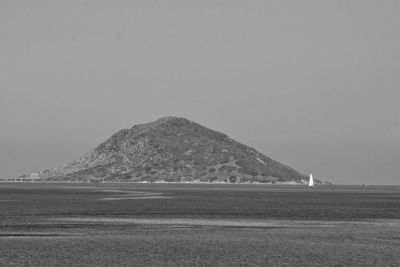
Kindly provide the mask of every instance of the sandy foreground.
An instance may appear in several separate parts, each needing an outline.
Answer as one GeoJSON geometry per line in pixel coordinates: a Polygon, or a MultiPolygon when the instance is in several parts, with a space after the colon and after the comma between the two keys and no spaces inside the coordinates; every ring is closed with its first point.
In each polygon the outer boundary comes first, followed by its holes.
{"type": "Polygon", "coordinates": [[[285,187],[212,185],[97,185],[84,187],[58,184],[39,185],[35,184],[4,184],[0,189],[0,266],[400,266],[400,195],[396,188],[327,187],[310,190],[300,187],[285,187]]]}
{"type": "Polygon", "coordinates": [[[1,231],[0,236],[1,255],[0,265],[9,266],[159,266],[400,266],[400,220],[344,221],[331,222],[327,221],[257,220],[211,220],[176,218],[160,219],[84,217],[86,218],[55,218],[42,221],[43,229],[37,230],[1,231]]]}

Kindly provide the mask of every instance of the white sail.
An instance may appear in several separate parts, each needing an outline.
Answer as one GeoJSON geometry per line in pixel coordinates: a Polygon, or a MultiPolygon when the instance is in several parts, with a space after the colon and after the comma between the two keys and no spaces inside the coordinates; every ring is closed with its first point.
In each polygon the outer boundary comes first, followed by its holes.
{"type": "Polygon", "coordinates": [[[313,187],[314,185],[314,181],[311,173],[310,172],[309,186],[309,187],[313,187]]]}

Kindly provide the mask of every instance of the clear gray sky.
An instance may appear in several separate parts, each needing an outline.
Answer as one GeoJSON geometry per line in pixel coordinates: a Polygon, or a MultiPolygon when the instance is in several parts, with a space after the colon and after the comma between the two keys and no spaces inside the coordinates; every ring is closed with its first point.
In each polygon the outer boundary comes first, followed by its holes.
{"type": "Polygon", "coordinates": [[[336,183],[357,184],[400,184],[400,1],[381,0],[249,1],[188,1],[149,1],[108,1],[0,0],[0,177],[5,178],[54,167],[77,158],[96,146],[118,130],[168,115],[184,117],[225,133],[271,157],[305,173],[312,171],[315,177],[336,183]]]}

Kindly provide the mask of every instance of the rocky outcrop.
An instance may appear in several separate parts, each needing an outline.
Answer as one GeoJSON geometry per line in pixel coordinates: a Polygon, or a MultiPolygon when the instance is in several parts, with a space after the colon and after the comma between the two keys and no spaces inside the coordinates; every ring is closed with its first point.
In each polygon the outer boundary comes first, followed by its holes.
{"type": "Polygon", "coordinates": [[[129,129],[120,130],[89,153],[77,160],[54,169],[39,172],[20,178],[47,181],[135,182],[219,182],[242,183],[301,183],[309,179],[306,176],[283,164],[273,160],[254,149],[233,140],[224,134],[207,128],[184,118],[165,117],[147,124],[136,125],[129,129]]]}

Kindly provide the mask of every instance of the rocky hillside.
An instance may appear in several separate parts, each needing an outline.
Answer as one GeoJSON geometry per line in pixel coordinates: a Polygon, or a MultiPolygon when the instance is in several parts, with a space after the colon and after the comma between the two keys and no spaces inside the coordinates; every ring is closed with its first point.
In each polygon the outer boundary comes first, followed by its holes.
{"type": "Polygon", "coordinates": [[[304,183],[308,177],[283,164],[273,160],[254,149],[233,140],[224,134],[207,128],[183,118],[165,117],[151,123],[136,125],[129,129],[120,130],[91,152],[77,160],[54,169],[22,176],[20,178],[25,180],[110,182],[114,181],[127,182],[218,182],[243,183],[249,182],[272,183],[304,183]]]}

